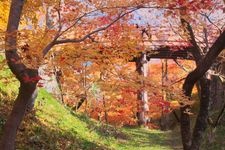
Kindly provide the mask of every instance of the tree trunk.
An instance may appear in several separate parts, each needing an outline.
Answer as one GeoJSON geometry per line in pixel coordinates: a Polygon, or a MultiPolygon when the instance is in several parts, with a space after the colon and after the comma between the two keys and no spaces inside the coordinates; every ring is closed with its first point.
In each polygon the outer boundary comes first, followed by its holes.
{"type": "Polygon", "coordinates": [[[208,80],[204,75],[200,80],[201,91],[200,108],[195,125],[192,137],[192,144],[190,149],[193,150],[199,150],[201,143],[204,137],[204,133],[207,128],[208,111],[209,107],[210,95],[209,89],[210,85],[210,80],[208,80]]]}
{"type": "Polygon", "coordinates": [[[213,112],[213,111],[217,111],[221,109],[221,106],[223,106],[225,97],[224,89],[225,91],[225,89],[223,81],[221,80],[219,76],[213,75],[211,76],[210,89],[210,103],[209,110],[213,112]]]}
{"type": "Polygon", "coordinates": [[[3,134],[0,147],[1,150],[14,150],[15,148],[15,142],[17,131],[17,130],[23,119],[24,115],[26,111],[27,105],[28,104],[30,99],[35,91],[36,87],[36,84],[26,84],[22,83],[19,89],[19,93],[14,104],[14,106],[11,113],[8,118],[4,127],[3,134]]]}
{"type": "MultiPolygon", "coordinates": [[[[137,117],[139,126],[146,125],[148,118],[147,114],[149,110],[148,101],[148,92],[143,89],[139,90],[138,91],[138,96],[137,94],[138,104],[138,108],[137,117]]],[[[137,59],[136,64],[136,71],[143,77],[147,77],[148,71],[148,62],[146,58],[146,54],[143,54],[137,59]]],[[[141,84],[144,88],[144,82],[142,81],[140,81],[141,84]]]]}
{"type": "Polygon", "coordinates": [[[20,82],[19,94],[18,95],[15,101],[15,103],[11,113],[10,114],[7,120],[3,130],[3,134],[0,145],[0,149],[3,150],[14,150],[15,148],[15,140],[17,132],[17,130],[22,121],[24,115],[26,111],[27,107],[35,94],[36,87],[37,83],[40,78],[39,78],[37,69],[30,69],[26,67],[22,62],[21,64],[20,58],[17,52],[17,33],[20,20],[24,3],[26,1],[22,0],[12,0],[10,10],[7,29],[6,33],[5,44],[5,53],[7,62],[10,69],[16,77],[20,82]]]}
{"type": "Polygon", "coordinates": [[[108,114],[107,110],[108,112],[106,105],[105,97],[103,95],[103,103],[104,111],[104,115],[105,123],[108,124],[108,114]]]}
{"type": "MultiPolygon", "coordinates": [[[[210,82],[204,75],[200,80],[201,93],[200,104],[199,108],[200,107],[194,129],[192,136],[191,134],[190,117],[188,113],[190,106],[187,106],[187,105],[181,108],[181,118],[180,116],[181,123],[180,121],[181,129],[182,141],[184,150],[197,150],[200,148],[201,142],[203,138],[203,135],[207,127],[208,112],[209,106],[209,93],[210,95],[209,88],[210,82]]],[[[185,95],[189,97],[190,97],[192,87],[191,89],[191,87],[192,83],[187,83],[186,81],[183,88],[185,92],[186,91],[185,95]]]]}
{"type": "MultiPolygon", "coordinates": [[[[185,19],[181,18],[181,22],[184,28],[185,32],[187,32],[189,36],[189,40],[193,47],[191,50],[193,56],[194,56],[197,66],[191,73],[189,73],[183,85],[183,87],[184,95],[188,97],[190,99],[192,91],[193,88],[195,83],[204,76],[204,75],[211,66],[219,54],[225,47],[225,32],[224,30],[209,49],[205,57],[202,57],[200,48],[195,40],[195,36],[191,26],[185,19]]],[[[181,111],[181,118],[180,118],[182,141],[184,150],[193,150],[189,148],[191,148],[192,142],[191,137],[190,118],[188,113],[186,113],[190,108],[190,106],[186,105],[180,109],[181,111]]],[[[203,123],[206,116],[204,114],[200,113],[199,114],[194,131],[196,136],[198,136],[198,142],[193,142],[193,147],[199,148],[201,139],[202,138],[200,134],[198,134],[204,131],[205,131],[205,126],[201,128],[201,123],[203,123]],[[195,145],[197,145],[198,143],[198,147],[194,146],[195,145]],[[198,131],[199,129],[199,133],[197,133],[198,131]]],[[[207,105],[209,97],[207,99],[205,96],[208,87],[207,79],[202,78],[204,79],[201,80],[206,80],[199,84],[204,87],[202,87],[201,96],[204,96],[201,101],[200,109],[202,111],[207,111],[207,116],[208,114],[208,108],[201,108],[203,106],[207,105]]],[[[194,136],[193,139],[195,138],[194,136]]]]}
{"type": "Polygon", "coordinates": [[[190,118],[189,114],[185,113],[186,109],[189,109],[189,106],[184,106],[186,107],[181,107],[180,110],[181,114],[180,115],[180,127],[182,140],[183,148],[185,150],[189,150],[189,149],[191,145],[191,139],[190,124],[190,118]]]}

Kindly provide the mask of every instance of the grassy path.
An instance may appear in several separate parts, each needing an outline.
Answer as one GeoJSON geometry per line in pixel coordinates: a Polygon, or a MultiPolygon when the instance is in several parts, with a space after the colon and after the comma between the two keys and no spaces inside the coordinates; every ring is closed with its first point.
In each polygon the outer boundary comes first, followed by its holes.
{"type": "MultiPolygon", "coordinates": [[[[41,149],[46,150],[105,150],[109,149],[116,150],[182,150],[180,136],[178,130],[165,132],[157,130],[150,130],[138,128],[128,128],[116,129],[110,126],[102,126],[100,123],[90,119],[81,114],[75,114],[61,104],[43,89],[40,89],[38,98],[36,104],[35,109],[31,114],[26,116],[25,120],[19,130],[17,140],[17,150],[37,150],[41,149]]],[[[4,122],[10,110],[17,92],[18,84],[12,77],[9,71],[0,71],[1,80],[0,81],[0,137],[4,122]]],[[[204,150],[225,150],[225,124],[222,122],[217,131],[214,141],[210,143],[205,142],[202,148],[204,150]]]]}

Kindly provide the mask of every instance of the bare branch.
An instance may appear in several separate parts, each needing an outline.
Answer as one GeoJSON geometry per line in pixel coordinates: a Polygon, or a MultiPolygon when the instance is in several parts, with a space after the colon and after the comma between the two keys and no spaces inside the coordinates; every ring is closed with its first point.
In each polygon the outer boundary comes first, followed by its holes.
{"type": "Polygon", "coordinates": [[[79,17],[75,19],[74,18],[74,23],[69,26],[68,28],[61,32],[58,36],[59,38],[61,36],[72,28],[83,18],[88,16],[89,14],[99,11],[97,8],[96,10],[95,10],[85,13],[79,17]]]}
{"type": "Polygon", "coordinates": [[[187,69],[175,59],[173,59],[176,64],[183,70],[186,72],[189,72],[188,69],[187,69]]]}
{"type": "Polygon", "coordinates": [[[194,85],[197,81],[198,80],[202,77],[211,66],[216,58],[217,58],[221,51],[225,49],[225,32],[224,30],[220,36],[219,36],[215,42],[209,49],[209,50],[206,55],[199,63],[195,69],[188,75],[186,80],[185,81],[184,86],[188,86],[186,93],[191,93],[192,89],[194,85]],[[190,85],[186,84],[189,83],[190,83],[190,85]]]}
{"type": "Polygon", "coordinates": [[[175,84],[179,83],[186,79],[186,77],[184,77],[170,84],[169,86],[171,86],[175,84]]]}
{"type": "Polygon", "coordinates": [[[197,64],[199,60],[200,61],[202,57],[201,54],[201,49],[198,45],[195,39],[195,36],[192,28],[189,22],[188,22],[183,18],[181,18],[181,22],[183,26],[188,34],[190,39],[189,39],[191,44],[193,45],[192,52],[193,55],[196,61],[197,64]]]}
{"type": "Polygon", "coordinates": [[[200,13],[201,15],[205,17],[208,21],[210,23],[218,29],[220,34],[222,33],[222,30],[214,23],[213,22],[210,18],[209,15],[202,13],[200,13]]]}

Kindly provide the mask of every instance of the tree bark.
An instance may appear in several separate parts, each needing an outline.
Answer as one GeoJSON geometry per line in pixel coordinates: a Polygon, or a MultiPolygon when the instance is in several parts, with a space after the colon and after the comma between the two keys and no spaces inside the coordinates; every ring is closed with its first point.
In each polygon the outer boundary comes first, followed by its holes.
{"type": "Polygon", "coordinates": [[[14,150],[15,148],[15,142],[17,131],[23,119],[27,107],[28,101],[32,96],[32,95],[36,88],[36,85],[34,84],[21,84],[19,89],[19,93],[18,96],[15,101],[14,106],[11,113],[8,118],[4,126],[3,134],[0,147],[1,150],[14,150]]]}
{"type": "Polygon", "coordinates": [[[225,111],[225,103],[224,103],[222,108],[217,118],[216,119],[215,123],[213,124],[213,128],[216,128],[223,116],[223,114],[225,111]]]}
{"type": "MultiPolygon", "coordinates": [[[[184,26],[190,37],[190,42],[193,46],[192,53],[195,59],[197,66],[191,73],[189,73],[183,85],[183,87],[184,95],[190,98],[195,83],[201,78],[202,82],[201,85],[202,91],[201,96],[207,94],[203,92],[208,88],[206,83],[209,81],[204,81],[202,80],[206,80],[202,77],[211,66],[219,54],[225,47],[225,31],[222,32],[215,42],[209,49],[209,50],[205,56],[206,57],[202,57],[200,53],[200,49],[197,44],[195,40],[195,37],[191,27],[189,23],[184,20],[181,19],[181,22],[184,26]]],[[[192,139],[191,138],[190,118],[188,113],[185,112],[191,107],[187,105],[181,108],[181,129],[182,141],[184,150],[192,150],[192,142],[194,148],[198,143],[198,149],[200,146],[200,141],[202,140],[202,136],[197,132],[203,132],[206,128],[204,127],[200,128],[202,122],[203,123],[204,121],[206,116],[200,112],[199,111],[199,116],[198,116],[192,139]],[[192,141],[195,140],[195,139],[199,137],[198,142],[194,142],[192,141]]],[[[200,102],[205,104],[203,105],[208,105],[207,103],[208,99],[203,98],[200,102]]],[[[205,110],[209,108],[200,108],[201,111],[207,111],[205,110]]],[[[204,106],[200,103],[200,107],[204,106]]],[[[207,114],[208,116],[208,111],[207,114]]]]}
{"type": "Polygon", "coordinates": [[[185,113],[186,110],[189,109],[189,106],[183,106],[185,107],[181,107],[180,110],[181,114],[180,112],[180,127],[182,140],[183,148],[185,150],[189,150],[189,149],[191,145],[191,139],[190,124],[190,118],[189,114],[185,113]]]}
{"type": "Polygon", "coordinates": [[[210,80],[203,76],[200,80],[201,91],[200,108],[195,125],[192,138],[192,143],[190,149],[193,150],[199,150],[201,143],[201,142],[204,137],[204,133],[207,128],[207,121],[209,112],[208,109],[209,109],[210,93],[209,88],[210,84],[210,80]]]}
{"type": "Polygon", "coordinates": [[[6,33],[5,44],[5,53],[7,62],[10,69],[19,81],[20,83],[19,93],[15,101],[12,111],[9,116],[4,126],[2,140],[1,138],[0,149],[3,150],[14,150],[15,148],[15,140],[18,128],[21,123],[25,113],[28,105],[30,104],[29,102],[35,94],[36,86],[39,79],[38,73],[37,69],[30,69],[26,67],[22,62],[21,64],[20,58],[17,52],[17,33],[20,20],[24,3],[26,1],[22,0],[12,0],[10,10],[8,24],[6,33]]]}

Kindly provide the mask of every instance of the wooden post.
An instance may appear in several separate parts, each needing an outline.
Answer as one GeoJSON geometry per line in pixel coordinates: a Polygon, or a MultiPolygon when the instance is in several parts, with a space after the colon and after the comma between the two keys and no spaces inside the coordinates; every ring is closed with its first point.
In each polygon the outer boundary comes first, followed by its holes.
{"type": "MultiPolygon", "coordinates": [[[[137,98],[138,100],[138,113],[137,111],[138,124],[141,126],[145,126],[147,122],[148,118],[148,113],[149,109],[148,102],[148,94],[146,90],[141,88],[141,89],[138,90],[137,98]]],[[[137,59],[136,64],[136,70],[140,76],[141,75],[143,77],[147,77],[148,73],[148,63],[145,52],[137,59]]],[[[144,80],[140,81],[140,84],[144,87],[144,80]]]]}

